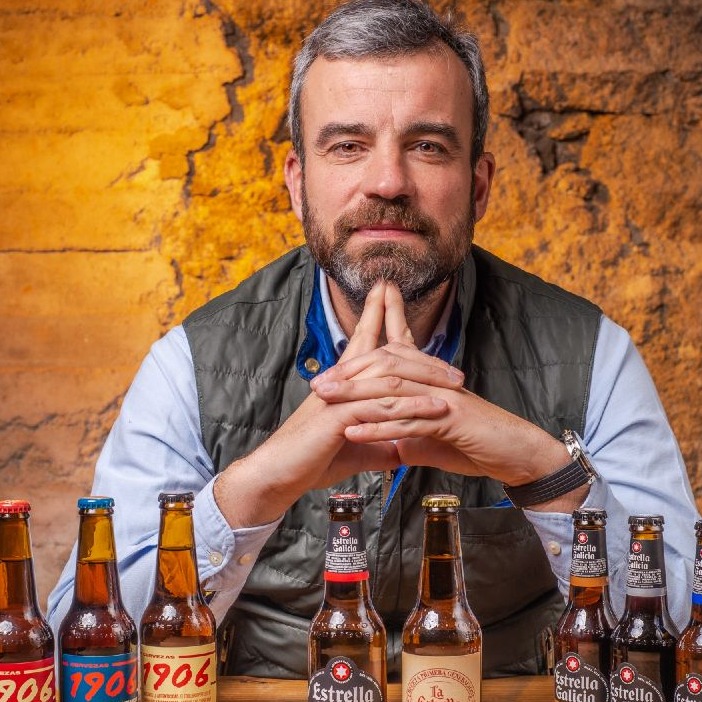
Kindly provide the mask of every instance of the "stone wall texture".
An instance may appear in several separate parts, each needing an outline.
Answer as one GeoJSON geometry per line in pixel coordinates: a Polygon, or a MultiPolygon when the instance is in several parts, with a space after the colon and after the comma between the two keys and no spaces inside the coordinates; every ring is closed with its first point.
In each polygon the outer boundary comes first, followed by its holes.
{"type": "MultiPolygon", "coordinates": [[[[89,490],[94,462],[125,392],[149,345],[191,310],[303,240],[283,184],[282,163],[289,144],[285,121],[290,60],[305,33],[337,3],[305,0],[1,0],[0,5],[0,212],[0,494],[31,499],[36,567],[42,603],[55,580],[76,534],[75,498],[89,490]]],[[[702,194],[702,3],[696,0],[437,0],[436,7],[458,12],[482,39],[494,105],[488,148],[496,154],[498,169],[489,215],[478,225],[477,242],[511,261],[591,299],[631,332],[651,371],[679,440],[698,501],[702,503],[702,228],[699,223],[702,194]]]]}

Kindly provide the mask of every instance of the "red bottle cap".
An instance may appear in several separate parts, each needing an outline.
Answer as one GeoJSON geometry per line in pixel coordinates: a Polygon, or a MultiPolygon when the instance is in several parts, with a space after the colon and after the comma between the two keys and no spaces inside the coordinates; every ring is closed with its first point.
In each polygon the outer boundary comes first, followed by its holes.
{"type": "Polygon", "coordinates": [[[15,500],[10,499],[6,500],[0,500],[0,514],[16,514],[18,513],[29,512],[31,508],[29,502],[25,500],[15,500]]]}

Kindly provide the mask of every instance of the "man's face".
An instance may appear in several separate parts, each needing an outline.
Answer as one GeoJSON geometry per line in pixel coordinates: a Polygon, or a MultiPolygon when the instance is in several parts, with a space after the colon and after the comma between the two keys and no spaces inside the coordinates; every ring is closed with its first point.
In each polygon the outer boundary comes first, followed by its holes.
{"type": "Polygon", "coordinates": [[[302,118],[305,159],[304,171],[293,153],[287,160],[286,174],[295,210],[303,223],[309,247],[315,257],[353,305],[360,306],[374,283],[381,278],[396,282],[407,302],[421,301],[425,294],[441,285],[458,267],[469,250],[476,215],[482,216],[489,186],[480,181],[481,208],[476,212],[474,197],[475,182],[471,170],[472,100],[467,69],[449,49],[387,59],[335,60],[317,59],[310,68],[302,94],[302,118]]]}

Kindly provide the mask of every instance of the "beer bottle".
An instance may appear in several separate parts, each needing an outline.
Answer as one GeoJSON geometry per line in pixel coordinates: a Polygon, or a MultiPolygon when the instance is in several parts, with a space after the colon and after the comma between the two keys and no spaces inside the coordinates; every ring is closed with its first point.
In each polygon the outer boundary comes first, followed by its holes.
{"type": "Polygon", "coordinates": [[[1,500],[0,505],[0,699],[4,702],[53,702],[55,698],[54,663],[54,640],[52,631],[38,608],[33,568],[29,524],[30,503],[20,500],[1,500]]]}
{"type": "Polygon", "coordinates": [[[697,542],[694,565],[691,612],[689,622],[681,635],[676,647],[676,674],[677,686],[675,696],[675,702],[693,702],[697,700],[702,700],[702,520],[696,522],[695,527],[696,538],[697,542]]]}
{"type": "Polygon", "coordinates": [[[60,693],[62,702],[136,702],[138,689],[137,666],[137,630],[121,601],[112,522],[114,500],[109,497],[84,497],[77,500],[80,520],[73,601],[59,628],[59,663],[60,693]]]}
{"type": "Polygon", "coordinates": [[[609,681],[611,661],[610,636],[617,622],[610,603],[605,528],[607,516],[605,510],[582,508],[572,513],[574,527],[568,603],[557,625],[555,635],[555,700],[570,700],[569,692],[573,690],[587,690],[590,702],[607,702],[609,695],[609,681]]]}
{"type": "Polygon", "coordinates": [[[460,499],[454,495],[428,495],[423,498],[424,518],[423,554],[421,565],[417,600],[404,625],[402,637],[402,702],[419,702],[423,700],[459,700],[467,702],[479,702],[481,695],[482,633],[478,622],[470,608],[466,595],[457,511],[460,505],[460,499]]]}
{"type": "Polygon", "coordinates": [[[163,493],[159,494],[160,522],[155,585],[152,596],[141,619],[140,630],[140,647],[142,671],[142,702],[185,700],[196,699],[200,702],[216,702],[216,625],[214,617],[205,602],[200,588],[196,559],[192,512],[194,496],[192,492],[180,493],[163,493]]]}
{"type": "Polygon", "coordinates": [[[331,495],[328,502],[330,519],[325,560],[323,601],[311,624],[308,642],[309,681],[308,702],[336,699],[343,692],[351,691],[353,700],[365,702],[385,702],[387,689],[386,674],[386,654],[387,644],[385,628],[371,601],[365,540],[362,527],[363,497],[356,494],[331,495]]]}
{"type": "Polygon", "coordinates": [[[678,633],[668,611],[663,543],[663,526],[664,520],[662,516],[629,516],[631,537],[628,558],[628,564],[625,611],[612,634],[612,668],[610,681],[612,699],[647,700],[654,702],[672,702],[675,688],[675,649],[678,633]]]}

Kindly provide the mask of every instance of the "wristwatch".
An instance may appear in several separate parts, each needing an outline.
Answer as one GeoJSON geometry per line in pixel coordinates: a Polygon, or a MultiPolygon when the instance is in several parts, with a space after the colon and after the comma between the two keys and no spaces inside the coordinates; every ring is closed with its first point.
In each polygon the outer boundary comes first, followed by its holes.
{"type": "Polygon", "coordinates": [[[523,508],[549,501],[567,493],[585,484],[591,484],[599,476],[589,460],[578,434],[572,430],[567,429],[562,432],[561,438],[572,459],[571,463],[551,474],[530,483],[513,487],[503,484],[504,492],[515,507],[523,508]]]}

